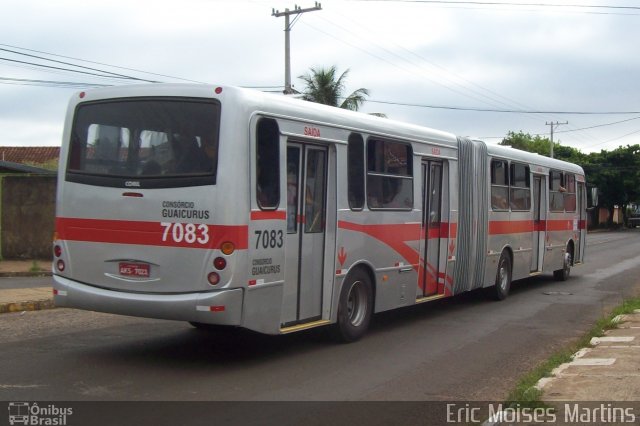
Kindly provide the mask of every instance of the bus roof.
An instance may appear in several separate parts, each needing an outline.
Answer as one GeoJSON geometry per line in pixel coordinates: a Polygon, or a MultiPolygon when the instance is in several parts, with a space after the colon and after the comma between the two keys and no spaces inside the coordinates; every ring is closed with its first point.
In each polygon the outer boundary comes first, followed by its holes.
{"type": "MultiPolygon", "coordinates": [[[[267,93],[238,87],[197,84],[163,84],[148,84],[126,85],[95,89],[80,93],[73,97],[69,107],[74,107],[77,103],[89,101],[117,98],[163,96],[172,97],[191,97],[219,99],[223,102],[228,101],[242,103],[244,111],[250,114],[261,112],[297,119],[307,120],[320,124],[324,123],[333,127],[339,127],[357,132],[376,134],[393,138],[412,139],[416,141],[428,141],[447,145],[453,149],[457,149],[457,136],[451,133],[422,126],[301,100],[292,97],[267,93]]],[[[489,155],[525,162],[534,165],[568,171],[584,175],[583,169],[574,164],[503,146],[486,144],[489,155]]],[[[476,139],[475,143],[485,143],[476,139]]]]}
{"type": "Polygon", "coordinates": [[[243,110],[251,114],[255,112],[263,112],[298,119],[308,120],[320,124],[325,123],[330,126],[368,133],[386,134],[390,137],[401,133],[403,138],[412,138],[418,140],[428,140],[449,145],[453,148],[457,148],[457,140],[454,134],[417,125],[315,103],[287,96],[262,92],[255,90],[229,86],[225,86],[190,84],[140,84],[94,89],[84,92],[84,97],[74,96],[75,103],[88,101],[115,98],[162,96],[196,97],[218,99],[222,102],[229,101],[242,103],[243,110]],[[222,91],[216,94],[216,89],[222,91]]]}
{"type": "Polygon", "coordinates": [[[551,169],[556,169],[575,173],[580,175],[584,175],[583,169],[579,166],[575,164],[529,152],[513,148],[509,146],[493,145],[487,145],[489,155],[519,161],[533,165],[540,166],[551,169]]]}

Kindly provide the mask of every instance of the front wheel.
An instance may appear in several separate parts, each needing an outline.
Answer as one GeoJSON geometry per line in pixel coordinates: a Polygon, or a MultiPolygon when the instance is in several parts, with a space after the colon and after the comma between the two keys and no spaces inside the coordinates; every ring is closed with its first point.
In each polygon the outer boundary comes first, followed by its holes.
{"type": "Polygon", "coordinates": [[[334,329],[336,338],[343,342],[352,342],[360,339],[366,332],[369,326],[371,320],[373,309],[373,294],[371,282],[367,273],[361,269],[357,269],[348,275],[342,287],[338,308],[338,319],[334,329]]]}
{"type": "Polygon", "coordinates": [[[495,282],[494,286],[490,287],[491,295],[495,300],[504,300],[509,294],[512,277],[512,271],[511,258],[507,252],[502,252],[498,265],[495,282]]]}
{"type": "Polygon", "coordinates": [[[569,278],[572,261],[572,252],[568,247],[564,255],[563,268],[558,270],[554,271],[554,278],[559,281],[565,281],[569,278]]]}

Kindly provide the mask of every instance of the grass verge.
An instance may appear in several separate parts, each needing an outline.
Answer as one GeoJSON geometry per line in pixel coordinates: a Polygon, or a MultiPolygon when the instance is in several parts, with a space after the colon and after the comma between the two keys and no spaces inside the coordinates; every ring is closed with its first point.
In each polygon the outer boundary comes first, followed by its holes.
{"type": "Polygon", "coordinates": [[[640,308],[640,297],[625,300],[623,304],[613,309],[609,315],[599,319],[592,328],[573,344],[568,347],[553,354],[546,360],[520,379],[515,388],[508,396],[504,406],[521,407],[547,407],[541,399],[543,392],[535,387],[539,380],[545,377],[550,377],[553,370],[557,367],[572,360],[572,356],[582,348],[591,347],[590,341],[594,337],[599,337],[603,336],[605,331],[611,329],[616,328],[617,324],[614,319],[619,315],[631,313],[635,310],[640,308]]]}

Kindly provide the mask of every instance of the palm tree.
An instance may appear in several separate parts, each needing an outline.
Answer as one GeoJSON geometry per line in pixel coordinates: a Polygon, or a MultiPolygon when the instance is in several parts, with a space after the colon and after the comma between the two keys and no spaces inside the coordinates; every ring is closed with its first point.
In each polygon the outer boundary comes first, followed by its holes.
{"type": "Polygon", "coordinates": [[[364,88],[358,89],[346,97],[342,96],[345,89],[344,82],[349,72],[349,68],[345,71],[336,79],[336,66],[332,66],[328,69],[322,68],[310,68],[310,72],[298,77],[305,82],[306,86],[302,99],[309,101],[324,104],[354,111],[356,112],[369,95],[369,91],[364,88]]]}

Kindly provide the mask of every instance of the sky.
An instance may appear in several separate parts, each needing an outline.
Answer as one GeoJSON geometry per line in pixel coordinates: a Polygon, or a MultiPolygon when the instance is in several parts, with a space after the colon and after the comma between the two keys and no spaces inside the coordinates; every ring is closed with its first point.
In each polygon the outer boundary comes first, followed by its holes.
{"type": "MultiPolygon", "coordinates": [[[[552,122],[567,123],[555,125],[554,140],[587,153],[640,143],[640,1],[624,0],[572,1],[549,0],[521,1],[351,1],[322,0],[322,10],[301,14],[291,30],[292,78],[295,90],[305,90],[299,77],[313,67],[336,66],[339,72],[349,70],[346,93],[364,87],[371,93],[361,112],[381,112],[393,119],[498,143],[510,130],[548,137],[552,122]]],[[[144,0],[74,1],[4,0],[0,30],[0,146],[60,146],[67,103],[73,94],[96,85],[130,84],[138,81],[106,73],[160,82],[202,83],[251,87],[258,90],[281,91],[284,84],[284,18],[272,17],[272,10],[314,7],[314,1],[246,0],[227,1],[205,0],[144,0]]]]}

